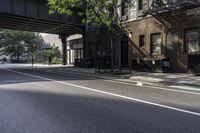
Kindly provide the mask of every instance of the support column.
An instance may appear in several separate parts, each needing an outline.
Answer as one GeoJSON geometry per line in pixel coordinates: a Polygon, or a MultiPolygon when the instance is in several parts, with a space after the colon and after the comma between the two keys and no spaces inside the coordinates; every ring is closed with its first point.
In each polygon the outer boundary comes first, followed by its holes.
{"type": "Polygon", "coordinates": [[[63,34],[61,34],[60,37],[62,44],[62,63],[63,65],[67,65],[67,35],[63,34]]]}
{"type": "Polygon", "coordinates": [[[83,45],[83,58],[87,57],[86,56],[86,51],[85,53],[86,49],[86,35],[87,29],[87,25],[84,25],[80,27],[80,28],[82,32],[81,35],[82,33],[83,45]]]}

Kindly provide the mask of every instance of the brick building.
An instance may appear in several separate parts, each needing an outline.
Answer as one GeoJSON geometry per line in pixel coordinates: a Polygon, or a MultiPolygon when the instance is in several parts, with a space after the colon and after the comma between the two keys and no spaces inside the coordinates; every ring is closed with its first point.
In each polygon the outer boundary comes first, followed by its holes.
{"type": "MultiPolygon", "coordinates": [[[[116,10],[120,19],[124,31],[119,31],[119,33],[116,33],[116,37],[113,39],[115,44],[114,46],[115,66],[122,67],[131,67],[134,69],[140,68],[145,69],[148,67],[143,68],[141,67],[147,64],[150,69],[158,67],[160,70],[165,64],[161,61],[170,60],[170,67],[173,72],[189,72],[200,73],[200,5],[200,1],[196,0],[119,0],[118,5],[116,10]]],[[[98,27],[89,29],[87,34],[87,38],[85,49],[85,56],[88,57],[106,56],[110,56],[110,50],[108,38],[105,33],[105,29],[98,27]]]]}
{"type": "Polygon", "coordinates": [[[156,60],[161,60],[165,58],[169,58],[171,63],[171,67],[172,71],[179,72],[200,72],[200,35],[199,37],[200,29],[200,9],[198,8],[200,5],[200,1],[196,0],[173,0],[169,1],[163,0],[140,0],[128,3],[124,0],[120,3],[118,11],[122,19],[124,29],[133,35],[129,38],[129,64],[135,59],[149,59],[154,64],[156,60]]]}

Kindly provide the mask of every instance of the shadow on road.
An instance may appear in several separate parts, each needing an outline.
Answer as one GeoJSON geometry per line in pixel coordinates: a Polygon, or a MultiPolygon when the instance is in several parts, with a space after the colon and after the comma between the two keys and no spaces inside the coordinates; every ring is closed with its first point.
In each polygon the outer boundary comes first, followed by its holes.
{"type": "Polygon", "coordinates": [[[26,132],[30,133],[35,132],[52,133],[56,132],[63,133],[69,132],[70,133],[137,133],[196,133],[200,130],[199,124],[200,118],[195,116],[161,108],[136,102],[131,102],[110,97],[93,95],[87,94],[83,95],[75,93],[61,93],[40,91],[22,91],[10,88],[8,89],[0,89],[0,105],[1,109],[0,114],[0,132],[9,133],[13,132],[18,133],[26,132]]]}
{"type": "MultiPolygon", "coordinates": [[[[98,78],[93,78],[85,76],[79,76],[71,74],[54,73],[46,71],[43,71],[38,68],[38,69],[19,68],[13,68],[9,70],[13,70],[18,72],[27,73],[32,75],[36,75],[39,76],[56,80],[63,81],[73,81],[90,80],[98,80],[98,78]]],[[[42,78],[33,77],[10,71],[7,69],[0,69],[0,85],[7,84],[25,83],[36,82],[43,82],[48,81],[50,80],[40,79],[42,78]]]]}

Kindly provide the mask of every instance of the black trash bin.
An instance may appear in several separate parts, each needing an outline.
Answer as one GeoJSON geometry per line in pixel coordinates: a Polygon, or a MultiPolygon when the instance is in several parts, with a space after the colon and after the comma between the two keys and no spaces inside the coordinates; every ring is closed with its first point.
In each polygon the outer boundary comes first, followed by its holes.
{"type": "Polygon", "coordinates": [[[169,73],[171,71],[171,67],[170,60],[169,58],[164,58],[162,61],[162,69],[163,73],[169,73]]]}
{"type": "Polygon", "coordinates": [[[171,67],[170,63],[170,59],[168,58],[162,58],[158,59],[152,59],[152,72],[159,72],[166,73],[170,72],[171,67]]]}
{"type": "Polygon", "coordinates": [[[158,58],[160,59],[156,58],[158,59],[152,59],[147,61],[147,63],[146,63],[148,67],[147,67],[150,72],[159,72],[166,73],[170,72],[171,69],[170,60],[169,58],[158,58]]]}

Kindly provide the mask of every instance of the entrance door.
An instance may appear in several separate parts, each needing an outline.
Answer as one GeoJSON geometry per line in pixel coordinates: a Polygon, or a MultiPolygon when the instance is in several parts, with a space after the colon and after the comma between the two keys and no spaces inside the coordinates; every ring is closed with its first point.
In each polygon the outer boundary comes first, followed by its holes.
{"type": "Polygon", "coordinates": [[[178,62],[177,58],[178,60],[177,53],[177,49],[178,37],[178,33],[175,31],[171,32],[169,32],[167,38],[166,54],[166,56],[170,58],[171,66],[172,71],[176,71],[180,68],[178,68],[178,64],[177,60],[178,62]]]}
{"type": "Polygon", "coordinates": [[[128,67],[128,41],[121,41],[121,67],[128,67]]]}

